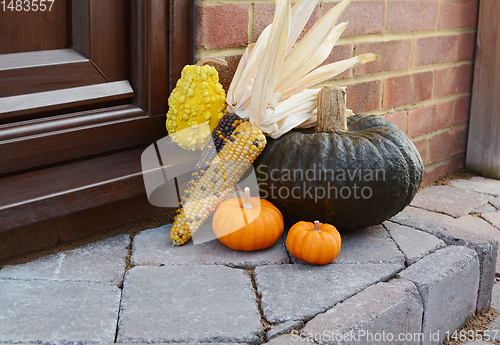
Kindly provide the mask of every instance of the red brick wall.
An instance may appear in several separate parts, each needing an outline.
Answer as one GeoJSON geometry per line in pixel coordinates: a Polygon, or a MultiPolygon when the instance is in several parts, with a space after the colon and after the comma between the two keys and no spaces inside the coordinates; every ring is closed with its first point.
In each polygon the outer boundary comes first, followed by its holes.
{"type": "MultiPolygon", "coordinates": [[[[347,85],[348,107],[357,113],[382,115],[399,126],[412,140],[420,152],[425,165],[425,185],[463,168],[466,143],[472,81],[478,6],[478,0],[353,0],[340,20],[349,21],[349,25],[333,51],[327,62],[331,62],[371,51],[379,56],[378,61],[352,69],[324,84],[335,85],[347,85]]],[[[197,11],[197,57],[215,56],[227,58],[230,68],[219,68],[221,81],[227,90],[236,66],[247,44],[255,42],[261,32],[272,20],[274,12],[274,0],[226,0],[222,3],[216,0],[198,0],[197,11]]],[[[308,25],[309,27],[339,1],[331,0],[321,0],[308,25]]]]}

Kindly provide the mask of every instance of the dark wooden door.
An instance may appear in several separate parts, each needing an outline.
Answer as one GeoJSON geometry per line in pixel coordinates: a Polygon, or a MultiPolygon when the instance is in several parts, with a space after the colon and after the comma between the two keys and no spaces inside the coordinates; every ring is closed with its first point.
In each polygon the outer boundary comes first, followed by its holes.
{"type": "Polygon", "coordinates": [[[9,9],[10,0],[5,0],[6,10],[0,0],[0,232],[138,195],[144,193],[140,164],[140,155],[146,146],[166,135],[165,116],[169,92],[173,88],[183,66],[193,62],[194,43],[193,34],[194,0],[45,0],[46,11],[32,9],[33,4],[40,5],[41,0],[22,1],[24,9],[9,9]]]}

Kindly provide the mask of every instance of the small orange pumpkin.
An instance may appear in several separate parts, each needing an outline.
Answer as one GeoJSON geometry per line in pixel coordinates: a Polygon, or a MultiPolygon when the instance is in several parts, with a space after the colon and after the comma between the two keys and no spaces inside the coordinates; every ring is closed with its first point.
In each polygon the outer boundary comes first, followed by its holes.
{"type": "Polygon", "coordinates": [[[310,222],[300,221],[292,226],[289,231],[287,236],[286,245],[292,255],[299,259],[309,263],[322,265],[332,262],[339,254],[341,246],[341,237],[336,228],[332,225],[315,221],[314,224],[310,222]]]}
{"type": "Polygon", "coordinates": [[[284,229],[284,222],[282,214],[273,204],[266,200],[255,197],[250,197],[250,191],[248,187],[245,190],[245,198],[244,202],[238,197],[228,199],[221,203],[215,212],[212,223],[214,233],[222,243],[233,250],[244,251],[252,251],[267,248],[276,243],[282,234],[284,229]]]}

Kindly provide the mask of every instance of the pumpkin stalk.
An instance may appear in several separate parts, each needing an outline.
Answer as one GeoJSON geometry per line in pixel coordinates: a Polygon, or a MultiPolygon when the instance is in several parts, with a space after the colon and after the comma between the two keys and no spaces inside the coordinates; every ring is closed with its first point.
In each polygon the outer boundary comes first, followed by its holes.
{"type": "Polygon", "coordinates": [[[315,228],[312,230],[319,232],[321,232],[320,227],[320,222],[316,220],[317,221],[314,221],[315,228]]]}
{"type": "Polygon", "coordinates": [[[346,87],[330,86],[324,86],[318,94],[317,117],[316,131],[319,132],[333,133],[338,132],[347,132],[348,129],[347,124],[346,97],[346,87]]]}
{"type": "Polygon", "coordinates": [[[251,202],[250,195],[250,191],[249,187],[246,187],[244,190],[244,201],[243,208],[246,209],[251,209],[253,208],[251,202]]]}

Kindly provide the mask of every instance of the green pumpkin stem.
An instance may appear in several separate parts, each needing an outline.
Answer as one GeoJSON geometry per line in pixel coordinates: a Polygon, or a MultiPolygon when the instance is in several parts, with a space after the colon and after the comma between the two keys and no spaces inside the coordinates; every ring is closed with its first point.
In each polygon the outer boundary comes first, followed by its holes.
{"type": "Polygon", "coordinates": [[[319,232],[321,232],[320,227],[320,222],[316,220],[315,222],[314,220],[315,228],[312,230],[319,232]]]}
{"type": "Polygon", "coordinates": [[[330,86],[324,86],[318,94],[317,117],[316,131],[329,133],[340,132],[345,132],[348,130],[347,125],[346,98],[346,87],[330,86]]]}
{"type": "Polygon", "coordinates": [[[243,208],[246,209],[252,209],[253,207],[251,203],[250,195],[250,191],[249,187],[246,187],[244,190],[244,201],[243,208]]]}

